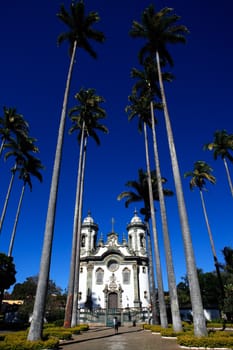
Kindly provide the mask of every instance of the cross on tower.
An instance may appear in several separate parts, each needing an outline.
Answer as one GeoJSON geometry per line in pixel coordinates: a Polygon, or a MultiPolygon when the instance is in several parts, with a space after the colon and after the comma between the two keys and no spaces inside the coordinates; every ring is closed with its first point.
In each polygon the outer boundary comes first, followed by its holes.
{"type": "Polygon", "coordinates": [[[113,217],[111,221],[112,221],[112,232],[114,232],[114,227],[115,221],[113,217]]]}

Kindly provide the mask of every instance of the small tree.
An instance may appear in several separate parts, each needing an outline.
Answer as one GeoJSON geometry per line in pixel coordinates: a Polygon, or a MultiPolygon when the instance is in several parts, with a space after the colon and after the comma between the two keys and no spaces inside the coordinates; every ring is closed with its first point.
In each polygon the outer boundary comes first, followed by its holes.
{"type": "Polygon", "coordinates": [[[2,303],[5,289],[9,289],[11,285],[13,285],[16,281],[15,277],[16,273],[15,266],[13,262],[13,258],[12,257],[8,257],[6,254],[2,253],[0,253],[0,311],[1,309],[2,303]]]}
{"type": "MultiPolygon", "coordinates": [[[[11,299],[19,299],[24,301],[23,305],[20,306],[18,312],[18,316],[20,320],[26,322],[29,320],[29,316],[32,314],[35,295],[36,295],[36,291],[38,280],[38,276],[27,277],[23,283],[16,283],[11,294],[11,299]]],[[[45,315],[48,322],[53,321],[58,319],[62,319],[64,316],[65,301],[66,297],[62,292],[62,289],[53,282],[55,281],[49,280],[48,285],[48,291],[47,295],[46,304],[45,315]]]]}
{"type": "Polygon", "coordinates": [[[233,273],[233,249],[230,247],[225,246],[223,250],[222,251],[224,258],[225,261],[224,270],[229,273],[233,273]]]}
{"type": "Polygon", "coordinates": [[[233,321],[233,283],[229,283],[224,286],[225,288],[225,296],[226,296],[224,300],[224,306],[223,310],[226,315],[228,320],[233,321]]]}

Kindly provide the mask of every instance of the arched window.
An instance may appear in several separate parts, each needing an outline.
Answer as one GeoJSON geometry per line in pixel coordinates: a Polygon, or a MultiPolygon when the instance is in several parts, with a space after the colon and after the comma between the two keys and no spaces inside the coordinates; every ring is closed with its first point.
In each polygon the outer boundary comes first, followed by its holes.
{"type": "Polygon", "coordinates": [[[129,248],[132,248],[132,237],[130,234],[128,237],[129,248]]]}
{"type": "Polygon", "coordinates": [[[85,247],[85,235],[82,235],[81,242],[81,247],[85,247]]]}
{"type": "Polygon", "coordinates": [[[130,270],[127,268],[126,267],[123,271],[123,283],[125,284],[129,284],[130,282],[130,270]]]}
{"type": "Polygon", "coordinates": [[[140,238],[140,247],[143,248],[144,246],[144,237],[141,233],[140,238]]]}
{"type": "Polygon", "coordinates": [[[96,284],[103,284],[103,281],[104,273],[103,269],[99,268],[96,270],[96,284]]]}

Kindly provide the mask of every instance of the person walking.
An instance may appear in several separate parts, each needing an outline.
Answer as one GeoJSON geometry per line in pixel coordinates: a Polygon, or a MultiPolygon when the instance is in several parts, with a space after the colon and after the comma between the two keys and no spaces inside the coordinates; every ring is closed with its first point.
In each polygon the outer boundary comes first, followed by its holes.
{"type": "Polygon", "coordinates": [[[118,321],[117,317],[114,317],[113,320],[113,324],[115,332],[116,335],[118,332],[118,321]]]}

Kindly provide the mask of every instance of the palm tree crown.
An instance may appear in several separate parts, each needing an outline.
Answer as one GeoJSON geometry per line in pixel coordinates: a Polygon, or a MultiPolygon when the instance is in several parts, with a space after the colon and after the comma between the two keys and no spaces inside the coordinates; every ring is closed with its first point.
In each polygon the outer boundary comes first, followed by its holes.
{"type": "Polygon", "coordinates": [[[0,156],[2,152],[2,150],[6,141],[9,141],[12,136],[20,136],[26,138],[28,134],[29,130],[29,126],[22,115],[17,113],[17,112],[16,108],[9,108],[5,107],[3,108],[4,112],[4,116],[0,118],[0,134],[2,141],[2,143],[0,147],[0,156]]]}
{"type": "Polygon", "coordinates": [[[44,167],[39,159],[33,156],[29,155],[28,156],[26,160],[20,170],[19,177],[19,179],[22,179],[25,184],[27,183],[30,189],[31,190],[32,190],[32,186],[31,175],[32,175],[37,178],[41,183],[42,181],[42,175],[40,172],[40,170],[44,169],[44,167]]]}
{"type": "Polygon", "coordinates": [[[147,40],[146,44],[142,48],[139,53],[139,59],[141,64],[148,53],[152,58],[155,58],[157,51],[159,54],[163,64],[168,63],[172,66],[173,64],[173,60],[167,48],[167,44],[181,43],[185,43],[186,41],[184,34],[188,34],[188,29],[183,25],[177,25],[176,22],[181,18],[173,13],[173,9],[166,7],[162,9],[158,12],[155,12],[154,6],[150,5],[149,7],[145,9],[143,13],[141,18],[142,22],[141,25],[138,21],[133,21],[132,28],[129,34],[134,38],[143,38],[147,40]]]}
{"type": "Polygon", "coordinates": [[[70,15],[66,10],[63,4],[60,8],[60,13],[57,14],[58,18],[65,23],[70,30],[68,32],[64,32],[59,35],[57,41],[59,46],[63,41],[69,40],[69,50],[71,55],[75,41],[77,43],[77,47],[82,48],[89,53],[92,57],[96,58],[97,56],[96,52],[92,48],[88,40],[91,39],[101,43],[106,39],[103,33],[92,28],[93,24],[97,23],[100,19],[100,18],[97,12],[90,12],[87,17],[85,14],[85,8],[84,1],[78,1],[76,4],[72,1],[70,8],[70,15]]]}
{"type": "MultiPolygon", "coordinates": [[[[137,91],[140,95],[151,95],[151,100],[155,97],[159,97],[157,98],[161,99],[161,93],[160,89],[158,85],[158,71],[156,66],[152,60],[148,57],[144,62],[143,64],[144,70],[139,70],[135,68],[134,67],[131,71],[131,77],[137,79],[137,80],[134,85],[132,91],[136,93],[137,91]]],[[[162,77],[164,81],[170,82],[173,80],[174,76],[170,73],[162,73],[162,77]]]]}
{"type": "Polygon", "coordinates": [[[128,99],[131,104],[127,106],[126,107],[124,112],[129,113],[128,118],[129,122],[130,121],[135,117],[139,117],[138,122],[138,130],[141,132],[143,129],[143,124],[146,123],[150,128],[151,126],[151,120],[150,103],[150,99],[149,97],[145,95],[138,97],[136,93],[131,93],[133,94],[128,97],[128,99]]]}
{"type": "Polygon", "coordinates": [[[192,176],[191,180],[190,181],[190,189],[194,189],[192,188],[197,187],[200,189],[198,190],[203,190],[205,188],[206,180],[214,184],[216,183],[216,178],[210,173],[214,170],[204,161],[198,161],[196,162],[195,162],[193,171],[185,173],[184,177],[192,176]]]}
{"type": "Polygon", "coordinates": [[[223,158],[222,159],[226,158],[232,162],[233,162],[233,155],[229,152],[233,152],[233,134],[228,134],[226,130],[217,130],[214,134],[214,140],[210,143],[205,144],[203,149],[213,151],[213,156],[215,160],[219,157],[223,158]]]}
{"type": "Polygon", "coordinates": [[[73,133],[74,131],[79,130],[78,136],[78,140],[80,143],[81,137],[82,129],[84,125],[84,137],[89,136],[93,137],[97,144],[100,145],[100,141],[98,136],[95,130],[96,129],[105,133],[109,133],[107,127],[99,123],[98,120],[106,117],[106,111],[102,108],[101,108],[99,104],[105,101],[103,97],[95,94],[95,89],[90,88],[86,90],[82,88],[75,96],[75,97],[79,104],[74,107],[69,111],[69,115],[71,119],[72,123],[69,133],[73,133]]]}
{"type": "Polygon", "coordinates": [[[7,142],[4,146],[5,149],[9,149],[9,150],[5,155],[5,160],[9,158],[10,156],[14,155],[17,161],[18,160],[23,159],[23,157],[27,157],[30,153],[31,152],[36,153],[40,152],[37,146],[35,146],[36,139],[32,137],[28,136],[26,137],[18,135],[14,140],[14,138],[10,138],[8,144],[7,142]]]}
{"type": "MultiPolygon", "coordinates": [[[[138,169],[138,180],[130,180],[124,185],[133,189],[130,191],[124,191],[119,194],[117,198],[118,200],[125,199],[125,207],[127,208],[132,203],[139,202],[143,201],[144,207],[140,209],[140,213],[144,216],[145,221],[149,220],[151,216],[150,211],[149,193],[148,184],[148,177],[147,172],[143,171],[143,169],[138,169]]],[[[154,200],[159,201],[157,181],[156,172],[154,169],[151,173],[152,184],[153,196],[154,200]]],[[[173,196],[173,191],[164,188],[163,191],[165,196],[173,196]]],[[[166,183],[168,181],[164,178],[162,178],[162,183],[166,183]]]]}

